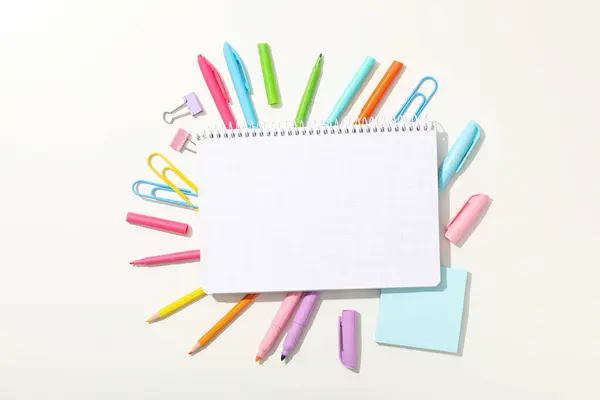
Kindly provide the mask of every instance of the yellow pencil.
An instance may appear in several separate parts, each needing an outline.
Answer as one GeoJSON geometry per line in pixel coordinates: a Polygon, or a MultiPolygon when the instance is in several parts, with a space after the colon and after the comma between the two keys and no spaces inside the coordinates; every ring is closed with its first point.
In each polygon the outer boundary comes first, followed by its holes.
{"type": "Polygon", "coordinates": [[[162,308],[156,313],[149,318],[146,322],[151,323],[163,318],[168,315],[188,305],[196,300],[201,297],[205,295],[204,289],[199,288],[168,305],[162,308]]]}

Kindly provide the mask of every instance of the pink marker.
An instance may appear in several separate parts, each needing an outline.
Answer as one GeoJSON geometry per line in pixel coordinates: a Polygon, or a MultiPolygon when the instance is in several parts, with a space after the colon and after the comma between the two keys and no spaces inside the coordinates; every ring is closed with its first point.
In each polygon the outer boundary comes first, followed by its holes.
{"type": "Polygon", "coordinates": [[[193,250],[189,251],[179,252],[161,255],[148,257],[130,262],[130,264],[135,265],[150,265],[170,263],[185,261],[200,260],[200,250],[193,250]]]}
{"type": "Polygon", "coordinates": [[[450,241],[455,244],[460,241],[464,234],[476,220],[483,210],[488,202],[489,196],[485,194],[475,194],[468,199],[453,219],[449,222],[445,228],[445,237],[450,241]]]}
{"type": "Polygon", "coordinates": [[[269,328],[260,344],[256,357],[257,362],[261,360],[269,351],[273,346],[286,325],[302,296],[302,292],[292,292],[287,294],[271,323],[269,328]]]}
{"type": "Polygon", "coordinates": [[[125,220],[129,223],[160,230],[184,235],[187,234],[188,228],[189,228],[188,224],[183,223],[154,217],[130,212],[128,212],[125,220]]]}

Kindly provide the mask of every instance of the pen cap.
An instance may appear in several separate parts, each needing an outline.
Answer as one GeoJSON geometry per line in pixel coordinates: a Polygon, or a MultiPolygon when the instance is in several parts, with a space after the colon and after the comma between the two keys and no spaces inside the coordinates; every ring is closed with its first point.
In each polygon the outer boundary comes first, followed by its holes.
{"type": "Polygon", "coordinates": [[[130,212],[128,212],[125,220],[129,223],[160,230],[185,235],[183,234],[187,234],[188,228],[188,224],[183,223],[154,217],[130,212]]]}
{"type": "Polygon", "coordinates": [[[279,101],[277,87],[276,88],[275,76],[273,70],[273,65],[270,51],[269,47],[267,43],[259,43],[258,48],[261,66],[264,82],[267,99],[269,105],[273,105],[278,104],[279,101]]]}
{"type": "Polygon", "coordinates": [[[339,318],[339,355],[341,363],[346,367],[350,369],[356,369],[357,365],[356,340],[357,318],[357,312],[354,310],[343,310],[342,314],[339,318]]]}
{"type": "Polygon", "coordinates": [[[465,233],[477,219],[485,207],[489,200],[489,196],[485,194],[475,194],[467,200],[459,211],[445,227],[445,237],[450,241],[455,244],[460,241],[465,233]]]}

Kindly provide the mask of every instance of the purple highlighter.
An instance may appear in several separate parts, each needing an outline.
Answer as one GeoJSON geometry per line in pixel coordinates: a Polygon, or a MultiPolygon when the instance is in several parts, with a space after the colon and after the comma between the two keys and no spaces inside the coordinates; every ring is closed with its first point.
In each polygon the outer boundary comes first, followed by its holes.
{"type": "Polygon", "coordinates": [[[316,301],[318,297],[318,292],[306,292],[303,297],[294,316],[291,326],[287,334],[283,344],[283,349],[281,359],[283,361],[291,351],[295,348],[304,328],[308,321],[315,307],[316,301]]]}
{"type": "Polygon", "coordinates": [[[343,310],[338,322],[339,326],[339,355],[341,363],[347,368],[354,370],[357,368],[356,336],[357,324],[357,312],[354,310],[343,310]]]}

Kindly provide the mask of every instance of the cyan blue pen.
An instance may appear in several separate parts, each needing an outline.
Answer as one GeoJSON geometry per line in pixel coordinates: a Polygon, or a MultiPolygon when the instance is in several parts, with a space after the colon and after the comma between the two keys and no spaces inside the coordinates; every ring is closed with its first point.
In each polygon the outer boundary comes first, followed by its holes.
{"type": "Polygon", "coordinates": [[[334,125],[338,119],[348,105],[351,100],[358,90],[375,63],[375,59],[371,56],[367,56],[338,100],[326,121],[325,120],[325,125],[334,125]]]}
{"type": "Polygon", "coordinates": [[[227,66],[241,107],[243,112],[246,123],[249,127],[257,127],[258,125],[257,119],[253,105],[250,98],[251,89],[248,77],[242,61],[238,54],[235,51],[228,43],[224,43],[224,54],[227,66]]]}
{"type": "Polygon", "coordinates": [[[478,141],[480,137],[480,128],[474,121],[470,121],[459,136],[458,138],[449,151],[440,168],[438,174],[438,191],[441,192],[454,175],[460,172],[461,169],[478,141]]]}

